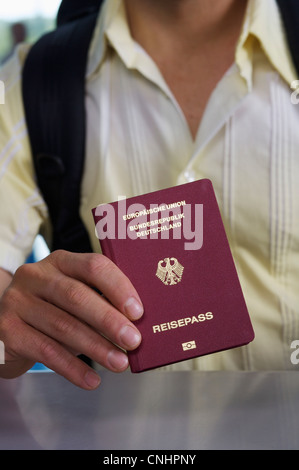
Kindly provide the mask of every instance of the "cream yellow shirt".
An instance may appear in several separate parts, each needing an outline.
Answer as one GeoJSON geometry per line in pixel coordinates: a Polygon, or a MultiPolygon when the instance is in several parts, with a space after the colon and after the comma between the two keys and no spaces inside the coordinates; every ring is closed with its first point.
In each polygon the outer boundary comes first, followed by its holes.
{"type": "MultiPolygon", "coordinates": [[[[212,179],[256,335],[255,341],[248,346],[171,366],[170,369],[296,369],[290,360],[292,340],[299,339],[299,200],[298,196],[299,160],[296,153],[299,145],[299,107],[291,103],[290,85],[296,76],[288,50],[275,0],[249,0],[242,32],[236,49],[235,62],[217,85],[209,101],[195,140],[191,136],[185,117],[154,62],[130,37],[122,0],[107,0],[98,22],[90,52],[87,75],[87,118],[88,122],[87,151],[82,191],[81,213],[90,233],[95,251],[99,250],[90,209],[100,203],[116,200],[120,196],[130,196],[206,177],[212,179]]],[[[36,187],[21,102],[20,71],[27,49],[24,45],[2,71],[0,79],[5,82],[6,102],[0,109],[0,266],[13,272],[25,259],[39,230],[47,221],[47,211],[36,187]]]]}

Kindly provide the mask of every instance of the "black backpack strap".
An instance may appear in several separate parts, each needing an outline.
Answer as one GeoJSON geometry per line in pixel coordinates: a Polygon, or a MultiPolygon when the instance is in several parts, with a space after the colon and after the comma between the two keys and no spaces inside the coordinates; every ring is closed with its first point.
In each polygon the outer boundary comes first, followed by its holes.
{"type": "Polygon", "coordinates": [[[98,12],[103,0],[62,0],[58,11],[57,18],[57,26],[70,22],[89,15],[98,12]]]}
{"type": "Polygon", "coordinates": [[[277,0],[278,5],[280,9],[282,19],[284,24],[286,35],[293,60],[296,69],[299,75],[299,0],[277,0]]]}
{"type": "Polygon", "coordinates": [[[23,71],[23,96],[26,119],[38,184],[48,206],[53,229],[52,243],[51,250],[60,248],[75,252],[92,252],[89,236],[79,216],[81,180],[84,162],[85,150],[85,80],[88,51],[97,18],[97,13],[93,13],[84,18],[62,25],[54,31],[43,36],[31,49],[25,63],[23,71]]]}

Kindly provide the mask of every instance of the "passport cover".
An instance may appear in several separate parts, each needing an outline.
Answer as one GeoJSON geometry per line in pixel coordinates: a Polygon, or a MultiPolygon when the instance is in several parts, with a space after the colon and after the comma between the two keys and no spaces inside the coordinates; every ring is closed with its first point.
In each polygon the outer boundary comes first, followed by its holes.
{"type": "Polygon", "coordinates": [[[142,341],[139,347],[128,354],[131,372],[140,372],[247,344],[254,339],[254,333],[223,224],[211,181],[204,179],[108,204],[102,204],[92,210],[96,229],[96,234],[100,242],[102,253],[111,259],[129,277],[139,294],[144,306],[144,316],[135,323],[142,335],[142,341]]]}

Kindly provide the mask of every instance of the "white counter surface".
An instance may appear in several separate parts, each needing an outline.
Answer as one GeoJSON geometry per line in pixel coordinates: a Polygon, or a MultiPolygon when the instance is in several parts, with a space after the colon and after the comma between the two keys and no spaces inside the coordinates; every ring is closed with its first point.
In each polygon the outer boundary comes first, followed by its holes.
{"type": "Polygon", "coordinates": [[[168,372],[154,371],[136,375],[129,372],[119,375],[103,371],[101,375],[103,383],[98,390],[91,392],[83,391],[51,372],[28,373],[11,381],[0,379],[0,450],[30,449],[69,450],[101,449],[110,450],[166,449],[170,450],[231,449],[299,449],[299,372],[168,372]]]}

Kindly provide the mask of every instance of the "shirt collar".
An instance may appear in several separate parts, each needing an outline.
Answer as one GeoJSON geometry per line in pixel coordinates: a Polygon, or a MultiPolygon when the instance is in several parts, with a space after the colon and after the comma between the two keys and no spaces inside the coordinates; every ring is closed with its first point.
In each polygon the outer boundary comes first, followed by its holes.
{"type": "Polygon", "coordinates": [[[102,7],[96,26],[89,53],[89,58],[88,62],[87,75],[89,77],[98,71],[105,58],[108,47],[109,45],[117,52],[128,68],[133,66],[136,52],[135,43],[131,36],[126,16],[125,8],[123,0],[105,0],[102,7]]]}
{"type": "Polygon", "coordinates": [[[241,34],[237,45],[235,59],[240,71],[241,75],[247,82],[249,88],[251,89],[252,83],[252,55],[254,44],[254,39],[257,39],[259,45],[274,68],[289,85],[296,77],[296,72],[289,49],[279,9],[276,0],[249,0],[241,34]]]}
{"type": "MultiPolygon", "coordinates": [[[[247,8],[240,37],[236,49],[235,60],[241,75],[245,80],[250,90],[252,86],[252,56],[254,41],[256,39],[270,62],[285,81],[289,84],[296,79],[296,72],[288,46],[278,6],[275,0],[248,0],[247,8]]],[[[115,49],[127,67],[132,68],[137,66],[139,52],[130,34],[125,11],[123,0],[105,0],[99,16],[90,49],[87,72],[88,78],[98,71],[105,57],[109,45],[115,49]]]]}
{"type": "Polygon", "coordinates": [[[135,42],[130,33],[124,4],[123,0],[105,0],[96,27],[89,54],[89,58],[87,72],[87,78],[91,79],[91,77],[99,71],[102,64],[110,47],[117,53],[127,68],[139,70],[144,76],[158,85],[167,95],[168,89],[158,68],[154,62],[144,50],[135,42]]]}

